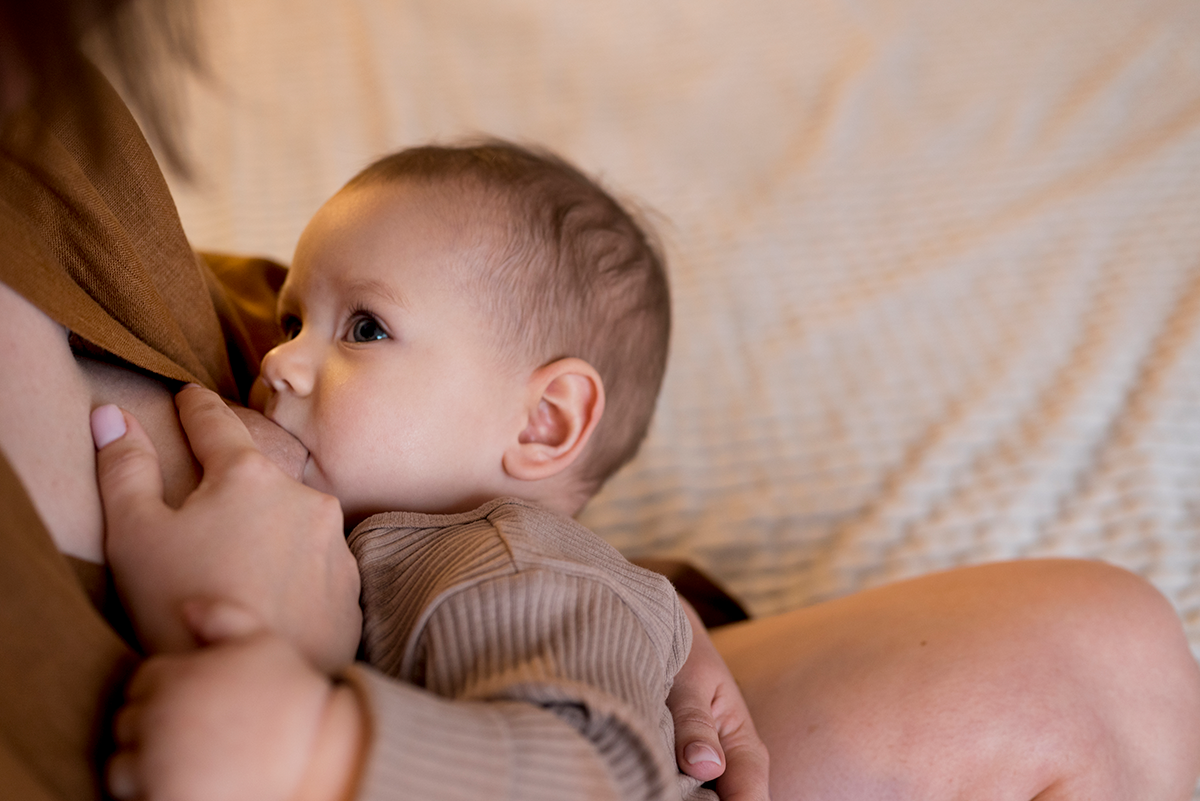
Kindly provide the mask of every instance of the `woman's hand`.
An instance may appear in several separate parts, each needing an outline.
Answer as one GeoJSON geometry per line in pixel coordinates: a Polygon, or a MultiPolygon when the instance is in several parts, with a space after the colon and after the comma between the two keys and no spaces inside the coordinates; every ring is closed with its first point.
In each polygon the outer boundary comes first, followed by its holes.
{"type": "Polygon", "coordinates": [[[221,602],[242,612],[225,618],[230,636],[264,627],[284,637],[320,668],[330,672],[352,661],[361,631],[358,568],[345,543],[341,511],[336,499],[303,486],[286,475],[258,451],[247,429],[215,393],[190,385],[176,396],[180,420],[204,474],[199,486],[177,510],[163,503],[161,474],[155,449],[135,419],[112,406],[98,408],[91,419],[98,449],[97,470],[106,523],[105,550],[120,594],[144,648],[149,652],[188,650],[198,644],[184,622],[185,604],[221,602]]]}
{"type": "Polygon", "coordinates": [[[705,627],[689,604],[681,599],[693,628],[693,644],[687,661],[676,676],[667,701],[675,722],[677,762],[684,773],[705,781],[716,779],[717,793],[723,801],[764,801],[768,799],[769,761],[766,747],[758,735],[744,700],[730,672],[709,637],[705,627]]]}
{"type": "Polygon", "coordinates": [[[114,718],[114,733],[119,749],[108,764],[108,787],[116,799],[291,801],[342,801],[352,796],[366,738],[364,714],[353,689],[334,685],[282,639],[265,631],[184,654],[159,655],[144,662],[127,687],[127,703],[114,718]]]}

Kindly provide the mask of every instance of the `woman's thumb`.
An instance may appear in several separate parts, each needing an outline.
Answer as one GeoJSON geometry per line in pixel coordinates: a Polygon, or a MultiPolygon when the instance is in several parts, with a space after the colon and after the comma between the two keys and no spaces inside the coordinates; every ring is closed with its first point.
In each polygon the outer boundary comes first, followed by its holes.
{"type": "Polygon", "coordinates": [[[108,532],[120,531],[121,527],[113,522],[135,519],[143,513],[163,506],[163,482],[157,453],[153,444],[135,418],[114,405],[97,407],[91,414],[91,430],[97,450],[97,479],[104,508],[108,532]]]}

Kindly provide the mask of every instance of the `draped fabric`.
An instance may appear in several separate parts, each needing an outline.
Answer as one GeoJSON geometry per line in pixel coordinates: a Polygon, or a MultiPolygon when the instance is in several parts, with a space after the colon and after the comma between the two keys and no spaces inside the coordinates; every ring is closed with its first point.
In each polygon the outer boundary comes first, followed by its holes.
{"type": "MultiPolygon", "coordinates": [[[[104,118],[89,123],[103,126],[104,153],[90,152],[82,135],[84,122],[66,107],[41,120],[28,111],[10,120],[0,137],[0,279],[83,340],[88,348],[172,382],[196,381],[235,398],[247,384],[271,335],[271,285],[277,286],[281,269],[270,262],[214,258],[212,271],[191,251],[161,172],[135,121],[109,84],[96,72],[90,77],[104,118]],[[236,347],[235,371],[226,352],[226,334],[236,347]],[[227,293],[226,282],[241,292],[227,293]]],[[[108,714],[119,700],[119,689],[138,657],[99,611],[105,596],[103,568],[60,555],[7,458],[0,454],[0,693],[0,785],[6,798],[86,799],[100,797],[101,766],[107,747],[108,714]]]]}

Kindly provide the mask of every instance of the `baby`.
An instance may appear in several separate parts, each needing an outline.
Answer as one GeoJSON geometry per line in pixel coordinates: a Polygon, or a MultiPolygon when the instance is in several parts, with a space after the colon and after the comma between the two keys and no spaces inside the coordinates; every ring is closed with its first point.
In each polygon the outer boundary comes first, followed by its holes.
{"type": "MultiPolygon", "coordinates": [[[[360,693],[384,698],[392,678],[459,700],[525,702],[549,711],[580,734],[600,756],[606,775],[585,780],[608,785],[612,797],[715,797],[674,768],[673,725],[665,700],[674,675],[688,655],[692,630],[669,582],[632,565],[572,518],[610,475],[633,456],[647,430],[665,367],[670,321],[668,285],[661,261],[644,232],[618,204],[577,170],[553,157],[497,142],[473,147],[411,149],[380,160],[354,178],[318,212],[303,232],[279,300],[279,320],[286,339],[265,356],[251,402],[308,448],[302,481],[340,499],[362,575],[363,657],[376,671],[353,668],[360,693]]],[[[371,712],[373,742],[359,788],[366,797],[396,789],[389,768],[389,730],[405,727],[377,703],[371,712]]],[[[552,769],[537,773],[538,783],[563,781],[552,769]]]]}

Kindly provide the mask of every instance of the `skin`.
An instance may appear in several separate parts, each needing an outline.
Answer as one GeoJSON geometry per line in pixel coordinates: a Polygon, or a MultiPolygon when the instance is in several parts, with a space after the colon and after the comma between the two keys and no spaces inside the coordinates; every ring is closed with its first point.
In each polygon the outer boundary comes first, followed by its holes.
{"type": "MultiPolygon", "coordinates": [[[[363,713],[350,690],[333,684],[296,652],[294,645],[263,626],[258,613],[220,600],[185,608],[188,629],[203,650],[153,657],[140,668],[113,728],[120,748],[109,764],[109,790],[119,798],[163,798],[294,799],[290,788],[305,788],[301,800],[351,797],[366,734],[363,713]]],[[[766,799],[766,753],[728,671],[710,646],[695,649],[678,675],[670,703],[681,717],[679,736],[684,752],[698,743],[720,760],[719,766],[705,761],[693,771],[712,777],[727,767],[721,779],[723,799],[766,799]]],[[[98,446],[98,477],[110,521],[126,539],[146,538],[164,530],[158,516],[171,511],[157,496],[157,466],[153,445],[135,419],[110,406],[97,409],[92,418],[98,446]]],[[[206,471],[198,496],[212,474],[226,472],[212,459],[230,451],[218,445],[226,438],[239,442],[246,433],[234,415],[213,393],[195,387],[184,390],[177,399],[181,420],[206,471]]],[[[185,503],[172,527],[187,536],[198,514],[199,530],[211,533],[219,524],[208,515],[227,512],[229,498],[200,508],[185,503]]],[[[227,487],[243,488],[254,476],[241,472],[227,487]]],[[[237,461],[258,470],[262,461],[242,456],[237,461]]],[[[254,491],[245,494],[261,499],[271,494],[254,491]]],[[[702,627],[696,635],[706,643],[702,627]]]]}
{"type": "Polygon", "coordinates": [[[176,509],[162,502],[162,470],[152,445],[135,418],[122,416],[114,406],[104,406],[92,415],[92,429],[99,443],[128,431],[97,463],[107,529],[105,551],[115,582],[143,647],[149,652],[188,651],[201,644],[189,619],[189,606],[218,602],[241,611],[260,628],[280,633],[319,669],[334,672],[353,661],[361,629],[358,568],[341,535],[341,512],[334,498],[298,485],[261,454],[237,416],[214,393],[192,386],[179,393],[179,419],[187,432],[205,431],[207,435],[190,441],[204,474],[194,492],[176,509]],[[135,525],[113,525],[113,521],[132,521],[135,525]]]}
{"type": "MultiPolygon", "coordinates": [[[[763,797],[763,788],[749,778],[768,770],[755,725],[776,756],[769,767],[772,792],[778,798],[1182,799],[1189,797],[1200,765],[1200,677],[1173,611],[1157,592],[1132,575],[1103,565],[1074,561],[1031,561],[960,570],[880,589],[780,616],[724,629],[697,641],[690,695],[672,698],[680,728],[680,762],[703,761],[702,742],[689,728],[715,735],[734,770],[717,784],[723,798],[763,797]]],[[[295,335],[264,362],[268,413],[314,450],[304,480],[355,500],[387,492],[384,509],[403,501],[437,511],[477,502],[476,496],[438,494],[437,475],[485,476],[489,492],[529,492],[529,483],[514,490],[500,454],[529,434],[532,417],[522,381],[503,374],[488,386],[488,403],[473,405],[458,384],[448,396],[431,389],[442,366],[498,372],[471,308],[464,310],[455,282],[445,280],[446,265],[461,257],[462,232],[447,224],[450,209],[427,190],[393,188],[336,197],[307,230],[280,304],[285,328],[295,335]],[[326,455],[369,449],[377,439],[393,449],[431,432],[435,441],[453,441],[464,418],[479,426],[472,455],[466,462],[430,460],[434,479],[406,480],[420,457],[395,474],[339,472],[326,455]],[[393,400],[391,411],[370,406],[373,393],[393,400]],[[389,291],[365,295],[357,287],[390,282],[389,291]],[[405,394],[411,383],[436,400],[405,394]],[[349,403],[353,415],[327,414],[349,403]]],[[[370,501],[353,508],[356,514],[377,510],[370,501]]]]}
{"type": "Polygon", "coordinates": [[[154,433],[163,453],[165,498],[175,506],[197,483],[187,445],[172,409],[171,393],[157,382],[120,368],[86,359],[75,360],[68,345],[67,331],[8,287],[0,283],[0,351],[5,379],[0,385],[0,409],[5,410],[0,425],[0,446],[10,458],[25,487],[30,488],[35,507],[63,552],[93,562],[102,562],[102,518],[88,418],[93,407],[115,402],[136,413],[154,433]]]}
{"type": "Polygon", "coordinates": [[[530,426],[527,381],[536,365],[522,365],[522,369],[504,368],[473,303],[466,302],[462,275],[482,263],[504,234],[485,215],[461,211],[467,201],[424,186],[406,184],[341,192],[317,213],[302,235],[278,303],[281,325],[289,339],[269,352],[262,361],[263,409],[267,417],[298,438],[310,453],[301,480],[338,498],[351,525],[374,513],[398,509],[435,513],[465,512],[501,494],[549,498],[549,493],[510,476],[503,458],[530,426]]]}
{"type": "Polygon", "coordinates": [[[305,484],[337,496],[351,526],[374,513],[398,509],[434,513],[465,512],[495,497],[516,496],[572,516],[588,498],[570,469],[581,454],[604,410],[603,384],[597,372],[582,359],[563,358],[545,365],[518,361],[500,350],[467,281],[473,271],[490,268],[490,255],[501,251],[506,235],[503,212],[491,208],[485,196],[471,189],[402,182],[342,191],[321,208],[303,232],[279,300],[279,319],[288,339],[265,355],[251,403],[303,443],[309,454],[301,475],[305,484]]]}
{"type": "Polygon", "coordinates": [[[771,784],[775,798],[836,799],[874,798],[969,799],[1189,799],[1200,768],[1200,677],[1172,608],[1157,591],[1132,574],[1101,564],[1067,559],[994,564],[942,573],[873,590],[779,616],[715,631],[712,637],[744,691],[754,719],[772,751],[771,784]]]}
{"type": "MultiPolygon", "coordinates": [[[[1187,798],[1200,766],[1200,682],[1177,619],[1159,595],[1136,577],[1100,565],[1074,562],[1024,563],[931,577],[719,631],[714,640],[737,680],[771,751],[771,789],[776,798],[988,798],[1187,798]],[[1141,666],[1122,660],[1129,653],[1145,654],[1141,666]],[[1032,742],[1040,746],[1016,751],[1009,744],[1032,742]],[[960,710],[977,710],[965,724],[960,710]]],[[[130,443],[123,436],[100,452],[101,465],[124,445],[159,451],[160,496],[134,502],[162,513],[196,485],[194,466],[168,394],[156,381],[109,366],[77,361],[67,347],[65,330],[0,284],[0,362],[7,380],[0,385],[0,445],[24,482],[61,550],[86,557],[99,555],[103,525],[88,425],[90,411],[103,403],[117,402],[147,422],[147,440],[130,443]]],[[[744,776],[753,798],[766,795],[753,777],[764,770],[766,757],[738,739],[746,732],[729,672],[719,661],[689,661],[678,685],[699,689],[672,700],[681,724],[681,753],[692,742],[704,743],[728,759],[727,785],[744,776]]],[[[256,635],[246,616],[218,609],[207,623],[214,638],[236,643],[256,635]]],[[[132,510],[109,522],[110,531],[124,532],[154,517],[132,510]]],[[[354,741],[355,720],[346,714],[335,742],[354,741]]],[[[317,685],[323,704],[335,697],[328,682],[317,685]]],[[[292,503],[280,485],[283,506],[292,503]]]]}

